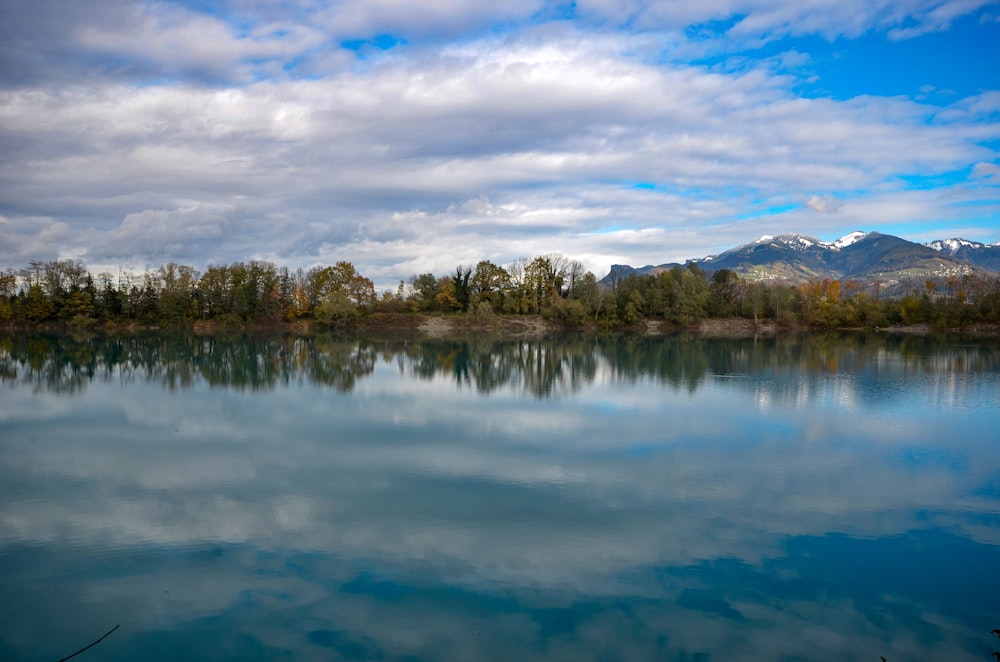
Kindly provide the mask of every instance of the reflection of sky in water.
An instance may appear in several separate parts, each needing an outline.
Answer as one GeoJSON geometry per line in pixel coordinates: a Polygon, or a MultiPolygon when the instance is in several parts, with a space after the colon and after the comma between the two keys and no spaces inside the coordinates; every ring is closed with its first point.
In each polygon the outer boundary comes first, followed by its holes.
{"type": "MultiPolygon", "coordinates": [[[[998,375],[995,346],[907,355],[888,349],[865,353],[849,344],[817,351],[795,345],[790,359],[774,348],[699,343],[663,354],[654,346],[592,349],[559,365],[595,364],[563,381],[523,368],[558,355],[557,346],[512,369],[493,359],[500,385],[449,363],[464,348],[436,348],[434,359],[386,350],[335,389],[294,375],[262,389],[237,389],[193,375],[181,389],[112,369],[69,392],[30,387],[29,376],[0,386],[0,659],[58,659],[122,623],[94,652],[123,659],[290,657],[296,659],[707,659],[985,659],[991,651],[988,630],[999,626],[1000,460],[995,431],[1000,420],[998,375]]],[[[324,351],[342,358],[351,349],[339,346],[324,351]]]]}

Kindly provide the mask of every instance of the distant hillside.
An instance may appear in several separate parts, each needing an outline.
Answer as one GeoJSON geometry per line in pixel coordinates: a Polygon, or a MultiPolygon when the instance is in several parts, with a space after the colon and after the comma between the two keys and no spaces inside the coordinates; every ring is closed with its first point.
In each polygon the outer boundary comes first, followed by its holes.
{"type": "MultiPolygon", "coordinates": [[[[708,273],[727,269],[749,280],[779,280],[797,283],[819,278],[846,279],[883,282],[888,284],[927,279],[940,279],[974,273],[983,274],[1000,271],[1000,245],[986,245],[959,239],[946,240],[924,245],[880,233],[855,231],[833,242],[825,242],[812,237],[796,234],[767,236],[716,255],[689,261],[685,264],[693,262],[708,273]]],[[[636,268],[626,265],[615,265],[601,283],[609,285],[630,274],[655,274],[681,265],[667,263],[636,268]]]]}

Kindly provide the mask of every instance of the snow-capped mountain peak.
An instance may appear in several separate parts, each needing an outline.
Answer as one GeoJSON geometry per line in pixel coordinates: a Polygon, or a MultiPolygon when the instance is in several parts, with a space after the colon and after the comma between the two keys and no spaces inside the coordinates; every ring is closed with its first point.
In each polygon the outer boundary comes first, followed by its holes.
{"type": "Polygon", "coordinates": [[[806,251],[810,249],[839,249],[850,245],[867,236],[868,233],[857,231],[845,236],[834,242],[827,242],[808,236],[795,233],[784,233],[776,235],[763,235],[755,241],[735,247],[717,255],[710,255],[695,261],[705,262],[722,258],[729,255],[736,254],[752,250],[759,246],[778,246],[797,251],[806,251]]]}
{"type": "Polygon", "coordinates": [[[845,248],[857,242],[866,237],[868,233],[861,231],[854,231],[841,237],[830,244],[833,248],[841,249],[845,248]]]}
{"type": "MultiPolygon", "coordinates": [[[[806,235],[787,233],[761,236],[756,240],[704,258],[687,260],[684,264],[699,263],[708,274],[726,270],[750,281],[769,280],[797,283],[823,278],[878,282],[898,285],[908,278],[941,278],[954,275],[1000,273],[1000,242],[990,245],[958,238],[941,240],[926,244],[915,243],[902,238],[877,232],[853,231],[833,241],[822,241],[806,235]]],[[[640,275],[655,274],[685,265],[670,263],[636,269],[625,265],[616,265],[602,283],[611,284],[628,272],[640,275]]]]}
{"type": "Polygon", "coordinates": [[[786,233],[777,235],[763,235],[758,240],[739,248],[744,248],[756,245],[779,244],[797,250],[804,250],[814,246],[823,246],[823,242],[817,239],[795,233],[786,233]]]}
{"type": "Polygon", "coordinates": [[[985,248],[984,244],[959,238],[950,238],[952,239],[939,240],[928,243],[927,246],[933,249],[946,254],[953,255],[957,253],[963,248],[969,248],[974,249],[985,248]]]}

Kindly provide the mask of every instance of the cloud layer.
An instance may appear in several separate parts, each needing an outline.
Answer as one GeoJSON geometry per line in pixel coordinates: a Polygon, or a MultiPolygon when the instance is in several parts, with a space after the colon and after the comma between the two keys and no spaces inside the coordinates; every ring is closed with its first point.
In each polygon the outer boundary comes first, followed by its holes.
{"type": "Polygon", "coordinates": [[[347,259],[382,286],[425,270],[441,274],[485,257],[503,265],[518,257],[561,251],[601,275],[614,262],[645,264],[703,256],[770,232],[800,231],[827,238],[858,228],[912,235],[955,227],[979,229],[977,239],[996,242],[997,184],[983,174],[996,166],[1000,91],[982,88],[938,106],[896,96],[815,97],[802,94],[799,85],[808,74],[809,53],[795,50],[799,38],[848,39],[875,33],[891,41],[947,29],[958,18],[986,23],[992,10],[978,2],[780,3],[577,3],[574,10],[531,0],[494,6],[477,3],[290,3],[279,13],[253,2],[224,2],[211,12],[181,3],[75,3],[69,12],[54,4],[3,1],[7,15],[21,17],[17,31],[5,28],[0,93],[0,261],[16,267],[31,259],[78,256],[94,267],[125,263],[139,269],[171,261],[195,265],[259,257],[295,267],[347,259]],[[761,45],[776,41],[789,46],[781,57],[765,56],[761,45]],[[711,64],[716,54],[742,57],[737,68],[711,64]]]}

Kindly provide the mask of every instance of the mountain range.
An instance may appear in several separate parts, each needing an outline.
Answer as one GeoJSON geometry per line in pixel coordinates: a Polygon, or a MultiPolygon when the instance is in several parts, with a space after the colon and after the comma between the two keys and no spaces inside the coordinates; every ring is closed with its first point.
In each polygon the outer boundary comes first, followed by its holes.
{"type": "Polygon", "coordinates": [[[655,274],[692,263],[710,274],[726,268],[748,280],[772,280],[798,283],[821,278],[858,280],[884,283],[891,285],[915,280],[940,279],[966,275],[1000,275],[1000,243],[989,245],[957,238],[918,244],[895,236],[872,232],[854,231],[830,243],[799,234],[766,235],[753,242],[735,247],[717,255],[689,260],[683,264],[671,263],[634,268],[628,265],[614,265],[602,282],[609,285],[631,274],[655,274]]]}

